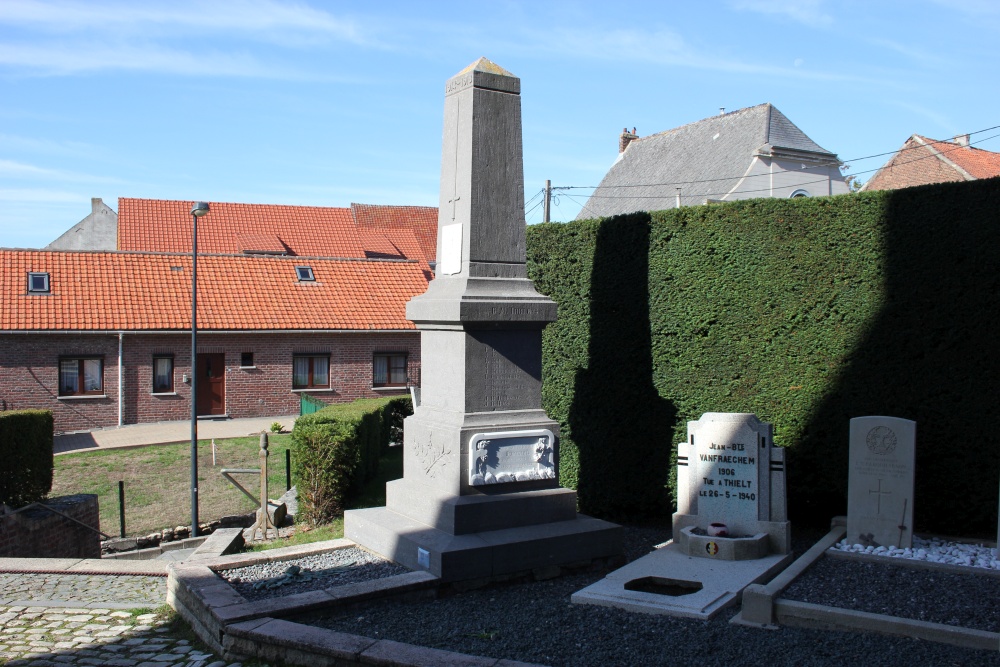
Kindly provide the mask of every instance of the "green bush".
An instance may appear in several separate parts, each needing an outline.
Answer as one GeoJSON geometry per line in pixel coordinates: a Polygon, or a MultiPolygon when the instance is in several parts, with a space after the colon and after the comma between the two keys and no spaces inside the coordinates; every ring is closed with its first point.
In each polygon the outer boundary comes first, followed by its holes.
{"type": "Polygon", "coordinates": [[[0,470],[0,502],[16,508],[42,499],[51,491],[53,476],[53,443],[54,423],[52,412],[45,410],[17,410],[0,412],[0,461],[4,462],[0,470]]]}
{"type": "Polygon", "coordinates": [[[409,397],[383,399],[364,399],[345,404],[333,404],[314,413],[299,417],[292,431],[293,473],[298,488],[303,517],[310,523],[325,523],[342,514],[350,494],[359,492],[364,483],[376,475],[380,456],[389,446],[392,425],[401,419],[396,415],[413,413],[409,397]]]}
{"type": "MultiPolygon", "coordinates": [[[[990,453],[995,399],[1000,388],[1000,356],[993,354],[1000,312],[1000,178],[981,181],[820,198],[762,199],[562,224],[534,225],[528,229],[529,276],[559,305],[559,321],[546,328],[543,338],[543,407],[562,424],[561,483],[579,489],[581,508],[604,517],[652,509],[664,487],[671,490],[675,444],[686,437],[686,422],[710,411],[752,412],[775,425],[775,442],[788,449],[789,510],[793,520],[822,524],[846,510],[849,419],[857,416],[883,414],[917,420],[916,517],[917,529],[988,534],[996,529],[998,458],[990,453]]],[[[672,511],[668,500],[659,511],[672,511]]]]}

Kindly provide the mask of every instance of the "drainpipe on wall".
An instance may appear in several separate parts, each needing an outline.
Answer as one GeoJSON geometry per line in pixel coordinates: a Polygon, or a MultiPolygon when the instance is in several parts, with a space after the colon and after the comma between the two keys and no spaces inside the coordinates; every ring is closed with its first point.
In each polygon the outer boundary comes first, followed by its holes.
{"type": "Polygon", "coordinates": [[[118,427],[123,427],[123,341],[124,333],[119,331],[118,338],[118,427]]]}

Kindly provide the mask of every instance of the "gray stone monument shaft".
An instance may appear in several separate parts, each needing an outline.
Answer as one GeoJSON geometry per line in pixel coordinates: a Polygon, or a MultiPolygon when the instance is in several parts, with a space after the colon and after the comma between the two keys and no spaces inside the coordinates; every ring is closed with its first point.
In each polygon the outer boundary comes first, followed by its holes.
{"type": "Polygon", "coordinates": [[[446,83],[436,273],[426,292],[407,303],[407,316],[421,332],[421,403],[404,424],[404,478],[386,484],[387,507],[345,513],[345,536],[408,567],[425,569],[446,579],[484,577],[618,555],[622,552],[620,526],[576,514],[576,492],[558,487],[558,425],[541,409],[541,330],[556,318],[556,303],[536,291],[526,272],[526,259],[519,79],[483,57],[446,83]]]}

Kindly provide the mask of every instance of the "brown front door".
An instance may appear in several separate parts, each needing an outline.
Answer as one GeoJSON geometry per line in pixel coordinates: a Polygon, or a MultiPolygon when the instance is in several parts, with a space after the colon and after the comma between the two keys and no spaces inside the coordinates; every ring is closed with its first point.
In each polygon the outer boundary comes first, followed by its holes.
{"type": "Polygon", "coordinates": [[[221,353],[200,354],[197,357],[197,392],[196,409],[198,415],[225,415],[225,355],[221,353]]]}

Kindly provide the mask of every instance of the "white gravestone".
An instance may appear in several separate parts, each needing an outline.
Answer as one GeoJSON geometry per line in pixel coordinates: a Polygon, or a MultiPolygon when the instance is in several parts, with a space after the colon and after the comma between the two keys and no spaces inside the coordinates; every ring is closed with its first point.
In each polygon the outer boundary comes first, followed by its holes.
{"type": "Polygon", "coordinates": [[[770,553],[787,553],[790,543],[790,527],[787,520],[785,485],[784,450],[773,446],[773,426],[748,413],[706,413],[697,421],[688,422],[688,441],[678,445],[678,509],[673,521],[675,541],[685,528],[696,528],[700,532],[707,532],[711,523],[725,524],[729,537],[747,537],[767,533],[770,553]]]}
{"type": "Polygon", "coordinates": [[[915,463],[915,444],[916,422],[895,417],[872,416],[853,418],[850,423],[847,539],[849,543],[880,546],[912,547],[912,528],[915,463]]]}

